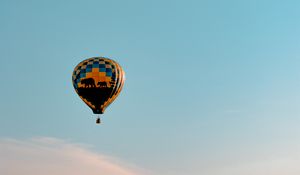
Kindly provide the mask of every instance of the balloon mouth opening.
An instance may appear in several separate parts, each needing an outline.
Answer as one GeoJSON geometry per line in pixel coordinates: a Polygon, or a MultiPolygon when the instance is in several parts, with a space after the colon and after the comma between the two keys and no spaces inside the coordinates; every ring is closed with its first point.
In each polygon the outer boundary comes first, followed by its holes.
{"type": "Polygon", "coordinates": [[[96,109],[92,111],[94,112],[92,113],[97,114],[103,114],[103,110],[97,109],[96,109]]]}

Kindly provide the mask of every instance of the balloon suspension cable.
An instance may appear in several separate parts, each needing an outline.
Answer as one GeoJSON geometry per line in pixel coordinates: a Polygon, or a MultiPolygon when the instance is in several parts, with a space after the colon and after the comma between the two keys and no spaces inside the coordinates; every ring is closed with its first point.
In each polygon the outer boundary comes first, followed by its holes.
{"type": "Polygon", "coordinates": [[[101,123],[100,114],[99,114],[97,119],[96,120],[96,124],[100,124],[101,123]]]}

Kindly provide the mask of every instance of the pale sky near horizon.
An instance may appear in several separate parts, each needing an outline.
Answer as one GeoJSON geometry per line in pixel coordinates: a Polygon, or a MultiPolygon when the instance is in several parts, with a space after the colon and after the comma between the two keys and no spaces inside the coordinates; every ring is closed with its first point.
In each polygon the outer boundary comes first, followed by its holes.
{"type": "MultiPolygon", "coordinates": [[[[96,165],[103,155],[116,158],[122,162],[144,170],[149,174],[178,175],[186,174],[193,175],[253,175],[262,174],[275,175],[280,174],[299,175],[300,125],[300,1],[292,0],[281,1],[267,0],[235,0],[151,1],[137,0],[119,1],[115,0],[107,1],[98,0],[84,1],[20,1],[0,0],[0,50],[1,76],[0,97],[0,164],[9,158],[11,163],[33,154],[32,161],[37,161],[36,155],[43,150],[54,150],[54,155],[41,154],[47,159],[60,161],[73,159],[55,149],[67,145],[90,145],[88,146],[71,146],[70,154],[79,150],[78,157],[74,158],[74,166],[81,163],[79,157],[93,154],[97,155],[92,162],[96,165]],[[122,66],[126,73],[126,81],[123,91],[113,104],[107,109],[100,125],[96,125],[93,113],[79,98],[72,87],[71,75],[74,68],[81,60],[96,56],[102,56],[114,59],[122,66]],[[38,148],[36,154],[33,148],[38,148]]],[[[109,161],[104,163],[109,166],[117,166],[109,161]]],[[[13,168],[7,163],[6,170],[13,168]]],[[[125,171],[124,175],[134,173],[125,171]]]]}

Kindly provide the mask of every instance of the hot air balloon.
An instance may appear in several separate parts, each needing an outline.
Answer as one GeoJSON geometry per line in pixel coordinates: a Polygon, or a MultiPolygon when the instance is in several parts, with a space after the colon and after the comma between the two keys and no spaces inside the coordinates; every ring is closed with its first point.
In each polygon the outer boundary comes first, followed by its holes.
{"type": "Polygon", "coordinates": [[[95,123],[100,123],[100,114],[103,114],[106,108],[114,101],[121,91],[124,84],[125,78],[125,73],[119,64],[115,61],[111,59],[102,57],[94,57],[81,61],[75,68],[73,72],[72,79],[73,85],[76,92],[83,101],[92,109],[93,113],[99,115],[95,123]]]}

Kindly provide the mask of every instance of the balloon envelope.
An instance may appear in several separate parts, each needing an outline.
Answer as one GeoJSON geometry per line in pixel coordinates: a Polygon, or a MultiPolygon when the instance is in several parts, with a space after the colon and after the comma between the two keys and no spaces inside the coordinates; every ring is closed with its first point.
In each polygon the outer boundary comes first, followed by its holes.
{"type": "Polygon", "coordinates": [[[92,109],[95,114],[103,114],[105,110],[115,99],[121,91],[124,84],[125,78],[125,74],[123,70],[119,64],[115,61],[107,58],[101,57],[94,57],[85,60],[79,63],[75,68],[73,72],[72,79],[73,85],[76,92],[83,101],[92,109]]]}

